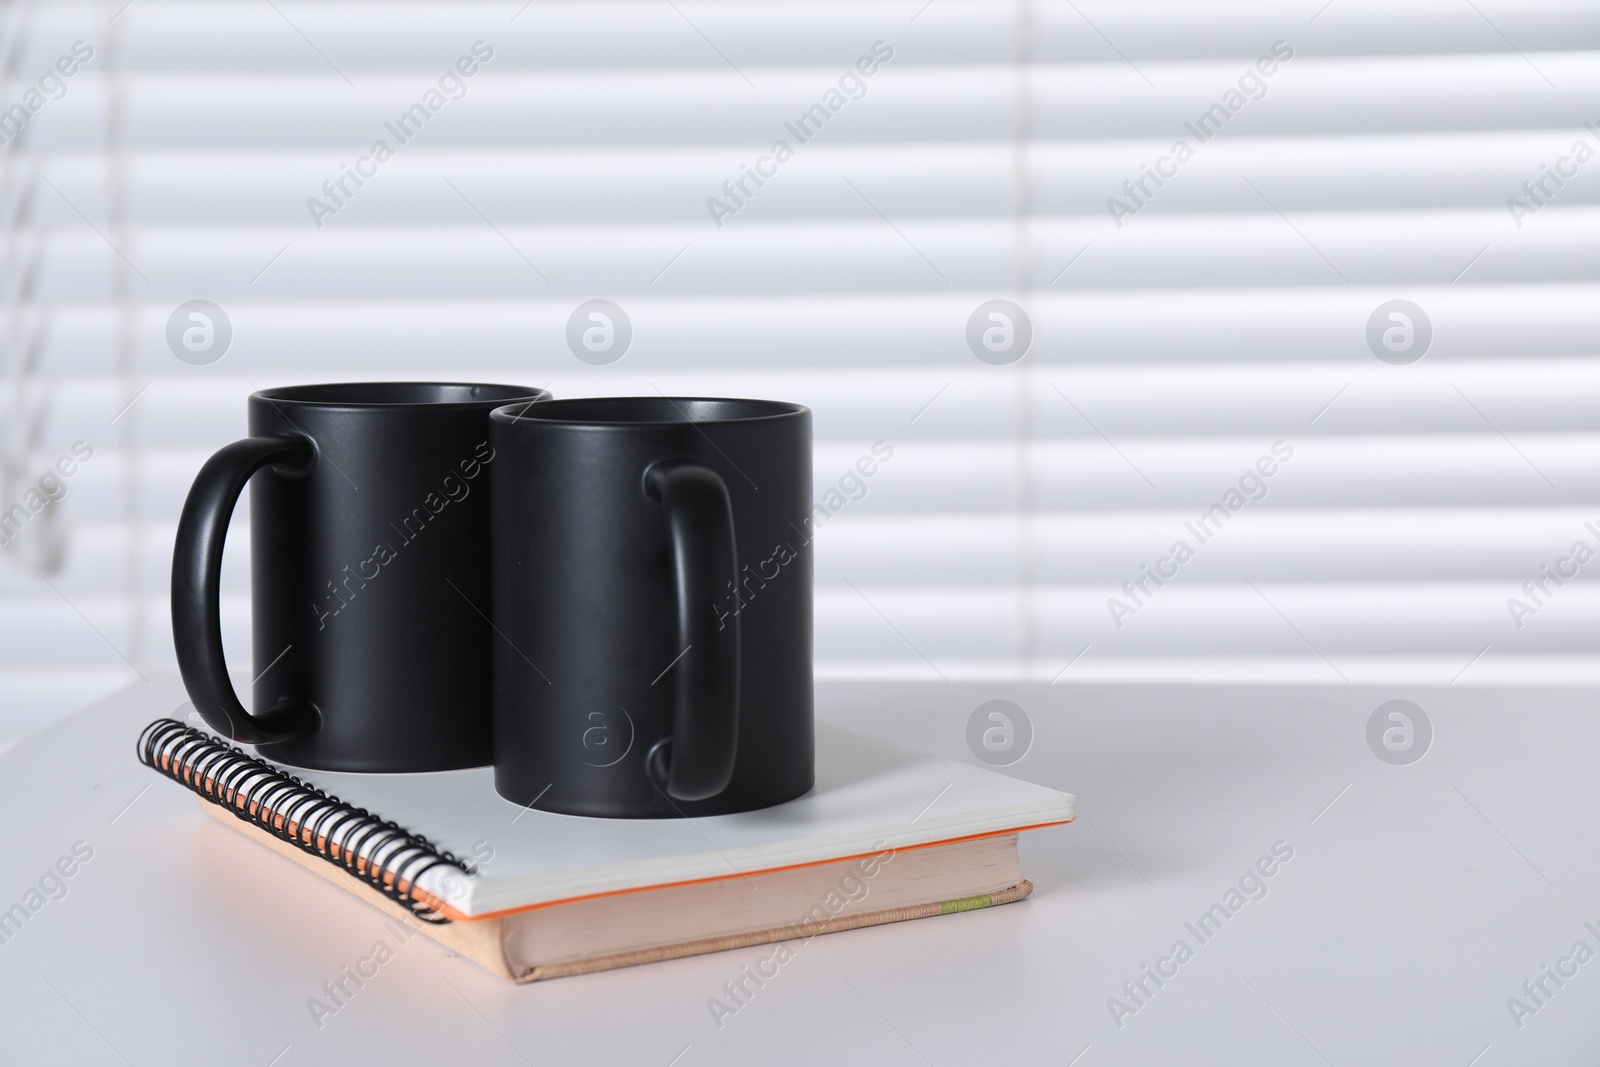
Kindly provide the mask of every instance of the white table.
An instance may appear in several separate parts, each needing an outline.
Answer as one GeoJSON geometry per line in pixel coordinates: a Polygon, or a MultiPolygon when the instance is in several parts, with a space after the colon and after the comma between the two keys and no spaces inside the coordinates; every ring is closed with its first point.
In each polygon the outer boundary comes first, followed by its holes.
{"type": "Polygon", "coordinates": [[[585,1064],[1069,1064],[1476,1065],[1594,1063],[1600,1048],[1600,962],[1558,964],[1579,939],[1600,950],[1600,856],[1595,849],[1600,725],[1593,692],[1542,690],[828,684],[819,688],[819,714],[904,743],[970,760],[964,727],[978,703],[1008,697],[1029,713],[1036,734],[1031,751],[1006,771],[1079,794],[1080,821],[1023,837],[1023,865],[1037,887],[1031,900],[1002,908],[815,939],[719,1031],[706,1004],[761,948],[513,988],[420,936],[405,944],[339,1013],[315,1025],[306,1001],[387,933],[380,913],[202,816],[187,793],[137,764],[132,747],[140,726],[184,702],[175,677],[160,677],[85,711],[0,757],[0,909],[9,908],[80,840],[94,853],[0,950],[0,1064],[260,1065],[388,1063],[585,1064]],[[1427,757],[1406,767],[1384,763],[1368,749],[1366,720],[1382,701],[1414,699],[1436,731],[1427,757]],[[1204,944],[1187,928],[1281,840],[1294,854],[1204,944]],[[1117,1026],[1108,1007],[1181,939],[1194,953],[1117,1026]],[[1578,969],[1517,1027],[1507,1004],[1545,965],[1578,969]]]}

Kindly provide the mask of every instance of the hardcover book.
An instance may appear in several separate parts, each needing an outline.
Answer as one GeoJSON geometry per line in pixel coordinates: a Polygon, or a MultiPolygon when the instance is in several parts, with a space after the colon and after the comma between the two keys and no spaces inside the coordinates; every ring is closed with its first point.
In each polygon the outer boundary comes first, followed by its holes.
{"type": "Polygon", "coordinates": [[[1074,816],[1072,796],[965,764],[920,753],[828,723],[817,723],[817,785],[800,799],[756,811],[695,819],[621,820],[568,817],[506,802],[494,791],[491,768],[420,774],[354,774],[285,768],[246,754],[210,732],[164,718],[148,726],[139,739],[139,756],[148,766],[191,789],[207,814],[419,929],[505,979],[522,982],[599,970],[1011,903],[1032,891],[1017,862],[1016,836],[1024,830],[1069,822],[1074,816]]]}

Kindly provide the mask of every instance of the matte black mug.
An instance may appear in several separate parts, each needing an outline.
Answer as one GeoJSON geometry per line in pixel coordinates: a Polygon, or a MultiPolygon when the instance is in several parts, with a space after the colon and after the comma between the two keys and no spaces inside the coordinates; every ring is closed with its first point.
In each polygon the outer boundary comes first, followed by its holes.
{"type": "Polygon", "coordinates": [[[814,780],[811,511],[811,412],[800,405],[754,400],[641,397],[561,400],[501,407],[491,414],[493,615],[501,643],[495,653],[495,784],[500,795],[519,804],[573,815],[646,818],[723,814],[768,806],[805,794],[814,780]]]}
{"type": "Polygon", "coordinates": [[[283,763],[321,769],[372,772],[423,771],[486,765],[492,761],[492,720],[489,535],[489,411],[510,400],[544,400],[548,392],[519,386],[454,383],[354,383],[289,387],[256,392],[248,399],[249,437],[222,448],[202,466],[182,510],[174,550],[171,599],[173,630],[180,672],[195,707],[210,727],[283,763]],[[224,541],[233,506],[246,483],[251,482],[253,713],[244,710],[228,679],[220,632],[218,589],[224,541]]]}

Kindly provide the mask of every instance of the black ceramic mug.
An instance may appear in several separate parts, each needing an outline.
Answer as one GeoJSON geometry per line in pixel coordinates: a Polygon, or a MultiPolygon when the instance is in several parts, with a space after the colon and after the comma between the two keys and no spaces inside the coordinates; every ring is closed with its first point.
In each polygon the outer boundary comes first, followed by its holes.
{"type": "Polygon", "coordinates": [[[813,784],[811,417],[805,406],[770,401],[642,397],[561,400],[501,407],[492,413],[490,439],[498,458],[490,474],[495,627],[495,784],[501,795],[519,804],[574,815],[647,818],[720,814],[764,807],[800,796],[813,784]]]}
{"type": "Polygon", "coordinates": [[[547,392],[518,386],[453,383],[354,383],[289,387],[256,392],[248,400],[249,437],[224,447],[202,466],[182,510],[174,551],[171,601],[174,638],[181,675],[196,709],[211,727],[279,762],[321,769],[373,772],[424,771],[484,765],[492,761],[492,718],[488,475],[497,457],[489,441],[489,411],[506,402],[543,400],[547,392]],[[218,589],[224,538],[237,497],[251,482],[253,713],[243,709],[228,679],[220,632],[218,589]]]}

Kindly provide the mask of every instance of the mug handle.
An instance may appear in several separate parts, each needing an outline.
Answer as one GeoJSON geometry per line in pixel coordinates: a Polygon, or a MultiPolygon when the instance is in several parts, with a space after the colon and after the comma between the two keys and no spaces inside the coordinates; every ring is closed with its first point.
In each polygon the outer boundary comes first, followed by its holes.
{"type": "Polygon", "coordinates": [[[306,737],[318,728],[321,716],[309,701],[284,698],[268,711],[253,715],[243,708],[228,678],[221,636],[219,600],[220,571],[228,523],[242,489],[254,473],[268,464],[308,465],[315,457],[315,446],[304,436],[284,435],[243,439],[223,447],[202,466],[185,501],[177,529],[172,567],[171,608],[174,641],[181,676],[195,707],[207,724],[233,741],[254,746],[306,737]]]}
{"type": "Polygon", "coordinates": [[[731,502],[726,485],[716,471],[689,461],[662,461],[651,466],[644,475],[647,494],[663,504],[672,554],[680,660],[674,665],[675,705],[673,733],[652,746],[645,763],[651,780],[670,797],[685,801],[705,800],[721,793],[731,781],[737,748],[740,698],[740,620],[737,613],[718,616],[714,604],[737,579],[736,544],[731,502]]]}

